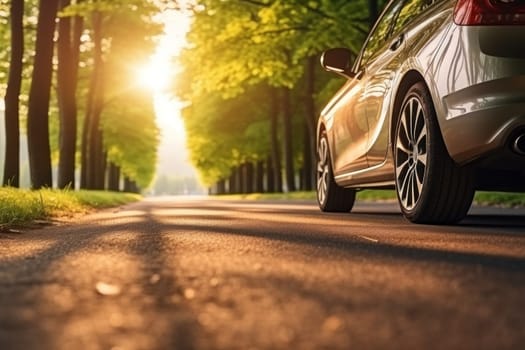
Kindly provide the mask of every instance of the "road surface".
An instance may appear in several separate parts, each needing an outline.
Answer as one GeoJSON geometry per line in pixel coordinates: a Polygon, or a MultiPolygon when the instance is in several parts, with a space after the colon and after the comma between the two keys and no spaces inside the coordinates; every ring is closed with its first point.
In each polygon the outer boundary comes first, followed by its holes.
{"type": "Polygon", "coordinates": [[[297,202],[249,202],[170,197],[149,199],[120,208],[85,216],[66,223],[18,233],[0,233],[0,349],[342,349],[525,349],[525,210],[478,208],[460,225],[440,227],[408,224],[392,204],[358,204],[353,214],[321,214],[314,204],[297,202]]]}

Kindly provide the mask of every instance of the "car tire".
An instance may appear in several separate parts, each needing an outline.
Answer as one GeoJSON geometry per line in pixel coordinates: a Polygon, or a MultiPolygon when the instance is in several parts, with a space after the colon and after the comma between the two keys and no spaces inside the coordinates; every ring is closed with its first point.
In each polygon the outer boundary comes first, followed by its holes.
{"type": "Polygon", "coordinates": [[[335,182],[331,163],[328,140],[325,131],[320,136],[317,151],[318,158],[317,161],[317,198],[320,209],[324,212],[350,212],[355,202],[356,191],[354,189],[341,187],[335,182]]]}
{"type": "Polygon", "coordinates": [[[399,203],[404,216],[410,221],[415,223],[438,224],[451,224],[456,223],[465,217],[471,205],[474,194],[471,173],[468,168],[459,166],[452,160],[447,151],[442,138],[431,97],[425,83],[420,82],[413,85],[406,94],[400,110],[395,132],[394,153],[396,192],[399,203]]]}

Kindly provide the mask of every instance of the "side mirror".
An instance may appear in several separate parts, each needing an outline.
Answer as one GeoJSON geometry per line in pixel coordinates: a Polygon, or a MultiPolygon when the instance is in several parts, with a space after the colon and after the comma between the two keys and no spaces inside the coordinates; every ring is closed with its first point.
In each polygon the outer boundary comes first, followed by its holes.
{"type": "Polygon", "coordinates": [[[352,65],[352,54],[350,50],[346,48],[332,48],[324,51],[320,59],[322,67],[326,70],[343,76],[347,78],[353,78],[356,74],[351,71],[352,65]]]}

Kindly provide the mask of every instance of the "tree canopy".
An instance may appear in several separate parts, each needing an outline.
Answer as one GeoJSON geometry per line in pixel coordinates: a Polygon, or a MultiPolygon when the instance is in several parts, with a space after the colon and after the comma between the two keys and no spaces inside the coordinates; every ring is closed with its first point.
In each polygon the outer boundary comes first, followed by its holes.
{"type": "Polygon", "coordinates": [[[312,168],[314,128],[315,117],[326,100],[341,84],[343,80],[322,73],[317,63],[323,50],[332,47],[346,46],[357,56],[371,22],[377,14],[369,14],[369,1],[359,0],[350,1],[252,0],[202,0],[195,3],[191,28],[188,35],[189,47],[183,51],[180,59],[184,68],[180,82],[176,87],[177,94],[192,104],[184,113],[190,138],[188,142],[194,165],[200,170],[206,184],[210,185],[227,177],[233,168],[247,161],[263,159],[267,157],[293,159],[295,169],[303,168],[304,172],[293,170],[295,177],[305,175],[312,168]],[[272,120],[277,114],[281,118],[273,123],[279,132],[272,138],[272,120]],[[245,150],[246,143],[252,145],[250,150],[245,150]],[[283,152],[278,152],[284,144],[283,152]]]}
{"type": "MultiPolygon", "coordinates": [[[[95,169],[101,179],[103,187],[107,163],[117,166],[128,181],[144,188],[148,187],[155,175],[156,157],[159,134],[155,119],[152,92],[141,87],[135,80],[137,65],[146,63],[155,50],[157,37],[162,34],[163,26],[156,17],[169,1],[161,2],[146,0],[60,0],[58,13],[50,13],[56,26],[54,38],[59,50],[53,50],[53,55],[65,53],[61,56],[54,56],[52,62],[43,64],[43,69],[51,72],[53,80],[49,82],[35,80],[31,75],[36,60],[44,50],[34,45],[38,33],[50,30],[37,28],[39,15],[50,10],[49,4],[44,1],[17,1],[25,4],[23,39],[25,43],[24,57],[23,86],[20,95],[20,114],[15,117],[21,121],[20,128],[25,134],[28,94],[29,86],[33,83],[35,91],[50,91],[49,98],[41,94],[50,106],[48,110],[44,108],[35,108],[42,114],[33,119],[43,124],[35,127],[29,137],[29,144],[38,140],[42,143],[33,150],[35,160],[42,162],[31,165],[32,183],[35,188],[51,185],[45,169],[51,161],[61,170],[63,157],[57,155],[72,154],[72,169],[103,165],[95,169]],[[48,161],[42,152],[49,143],[52,156],[48,161]],[[68,136],[74,134],[69,143],[63,142],[65,129],[68,136]],[[71,67],[60,76],[60,69],[67,65],[71,67]],[[87,134],[87,139],[76,138],[76,128],[79,135],[87,134]],[[91,161],[84,164],[78,161],[85,156],[91,161]],[[66,110],[64,106],[74,106],[74,110],[66,110]],[[72,45],[78,38],[78,46],[72,45]],[[64,46],[64,40],[72,41],[64,46]]],[[[7,83],[7,74],[10,70],[9,55],[12,49],[8,39],[13,35],[20,35],[10,31],[9,10],[14,2],[2,0],[0,4],[0,91],[5,94],[7,83]]],[[[18,150],[6,146],[6,153],[13,149],[13,157],[18,158],[18,150]]]]}

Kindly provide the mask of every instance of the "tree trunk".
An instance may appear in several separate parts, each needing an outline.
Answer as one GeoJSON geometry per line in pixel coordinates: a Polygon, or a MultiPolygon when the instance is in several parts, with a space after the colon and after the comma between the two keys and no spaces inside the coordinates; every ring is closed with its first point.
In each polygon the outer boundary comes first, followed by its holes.
{"type": "Polygon", "coordinates": [[[291,192],[296,190],[295,181],[295,177],[293,159],[292,132],[292,115],[290,89],[283,87],[282,90],[282,112],[283,124],[284,146],[285,175],[286,181],[287,190],[291,192]]]}
{"type": "Polygon", "coordinates": [[[234,192],[235,194],[239,194],[242,193],[242,166],[238,166],[235,168],[234,175],[235,173],[234,186],[234,192]]]}
{"type": "Polygon", "coordinates": [[[24,40],[23,20],[24,4],[24,0],[12,0],[10,7],[10,17],[11,21],[10,25],[11,31],[11,53],[9,70],[8,83],[4,100],[5,104],[5,137],[6,141],[5,148],[5,159],[3,179],[3,185],[15,187],[19,187],[20,169],[20,129],[19,106],[19,99],[21,88],[23,64],[24,40]]]}
{"type": "Polygon", "coordinates": [[[225,180],[219,180],[216,185],[216,192],[218,195],[222,195],[226,193],[226,191],[225,180]]]}
{"type": "MultiPolygon", "coordinates": [[[[313,171],[314,170],[312,155],[310,142],[306,141],[303,144],[303,161],[302,178],[301,185],[302,183],[301,189],[305,191],[310,191],[314,188],[312,182],[314,177],[313,171]]],[[[305,127],[304,134],[305,139],[310,138],[310,133],[307,127],[305,127]]]]}
{"type": "Polygon", "coordinates": [[[140,194],[141,190],[139,186],[137,185],[136,181],[133,181],[132,183],[133,189],[133,193],[135,193],[140,194]]]}
{"type": "Polygon", "coordinates": [[[268,193],[272,193],[276,192],[275,185],[275,181],[273,165],[273,160],[271,156],[267,158],[266,174],[266,178],[267,182],[266,191],[268,193]]]}
{"type": "Polygon", "coordinates": [[[120,190],[120,168],[116,165],[110,161],[108,171],[108,190],[112,191],[117,192],[120,190]]]}
{"type": "Polygon", "coordinates": [[[271,116],[270,114],[271,122],[271,155],[272,165],[273,189],[271,192],[282,192],[281,160],[280,144],[278,136],[278,125],[279,103],[278,90],[272,87],[271,92],[271,116]]]}
{"type": "Polygon", "coordinates": [[[238,194],[242,193],[242,166],[239,166],[234,168],[233,167],[232,172],[229,181],[229,193],[232,194],[238,194]]]}
{"type": "MultiPolygon", "coordinates": [[[[77,107],[76,94],[78,78],[80,40],[83,28],[83,20],[81,16],[75,17],[64,17],[60,18],[58,26],[59,35],[58,40],[57,97],[58,101],[60,122],[59,145],[60,152],[59,154],[58,177],[57,183],[59,188],[64,188],[68,187],[75,188],[75,163],[77,131],[77,107]]],[[[60,9],[67,7],[71,2],[71,0],[61,0],[60,9]]]]}
{"type": "Polygon", "coordinates": [[[249,193],[247,191],[248,184],[247,183],[247,171],[246,163],[244,163],[239,166],[240,175],[241,182],[240,191],[243,194],[249,193]]]}
{"type": "Polygon", "coordinates": [[[133,189],[132,181],[126,176],[124,179],[124,192],[131,193],[133,189]]]}
{"type": "Polygon", "coordinates": [[[255,171],[256,175],[255,176],[255,192],[259,193],[263,193],[264,191],[264,164],[261,160],[256,163],[255,171]]]}
{"type": "Polygon", "coordinates": [[[233,194],[234,193],[235,183],[235,173],[233,169],[228,179],[228,192],[229,194],[233,194]]]}
{"type": "Polygon", "coordinates": [[[137,185],[135,181],[131,180],[129,177],[125,177],[124,180],[124,191],[130,193],[140,193],[140,189],[137,185]]]}
{"type": "Polygon", "coordinates": [[[103,105],[103,69],[102,30],[102,14],[96,11],[93,15],[93,34],[94,56],[94,64],[87,104],[85,121],[84,126],[87,130],[84,130],[82,151],[86,152],[83,159],[82,164],[83,168],[82,173],[86,178],[81,182],[87,189],[99,189],[103,188],[103,163],[103,157],[102,134],[100,128],[100,121],[103,105]]]}
{"type": "Polygon", "coordinates": [[[99,167],[100,165],[100,171],[98,174],[97,181],[98,179],[97,185],[97,189],[102,190],[106,189],[107,187],[107,173],[108,163],[107,152],[102,151],[102,157],[100,158],[100,162],[99,167]]]}
{"type": "Polygon", "coordinates": [[[254,168],[253,163],[249,162],[243,164],[243,193],[253,193],[254,191],[254,168]]]}
{"type": "Polygon", "coordinates": [[[314,164],[316,157],[316,132],[317,110],[315,104],[315,83],[316,79],[315,74],[318,64],[318,60],[316,56],[312,56],[308,58],[307,64],[306,75],[305,109],[306,109],[305,113],[307,133],[305,133],[304,152],[304,184],[305,190],[312,190],[315,186],[315,174],[316,170],[314,164]]]}
{"type": "MultiPolygon", "coordinates": [[[[89,133],[89,126],[90,122],[89,118],[91,114],[89,111],[90,105],[88,102],[87,107],[87,109],[84,120],[82,129],[81,152],[81,158],[80,181],[80,189],[88,189],[88,155],[89,133]]],[[[88,101],[91,99],[88,95],[88,101]]]]}
{"type": "Polygon", "coordinates": [[[58,7],[58,0],[40,0],[35,48],[35,52],[31,85],[29,95],[27,125],[29,160],[32,188],[37,189],[44,187],[51,187],[52,183],[51,160],[49,138],[49,113],[50,95],[53,65],[53,58],[55,23],[58,7]]]}
{"type": "Polygon", "coordinates": [[[107,188],[107,176],[109,163],[108,162],[108,152],[104,151],[104,154],[102,160],[102,172],[101,176],[102,182],[102,188],[105,189],[107,188]]]}

